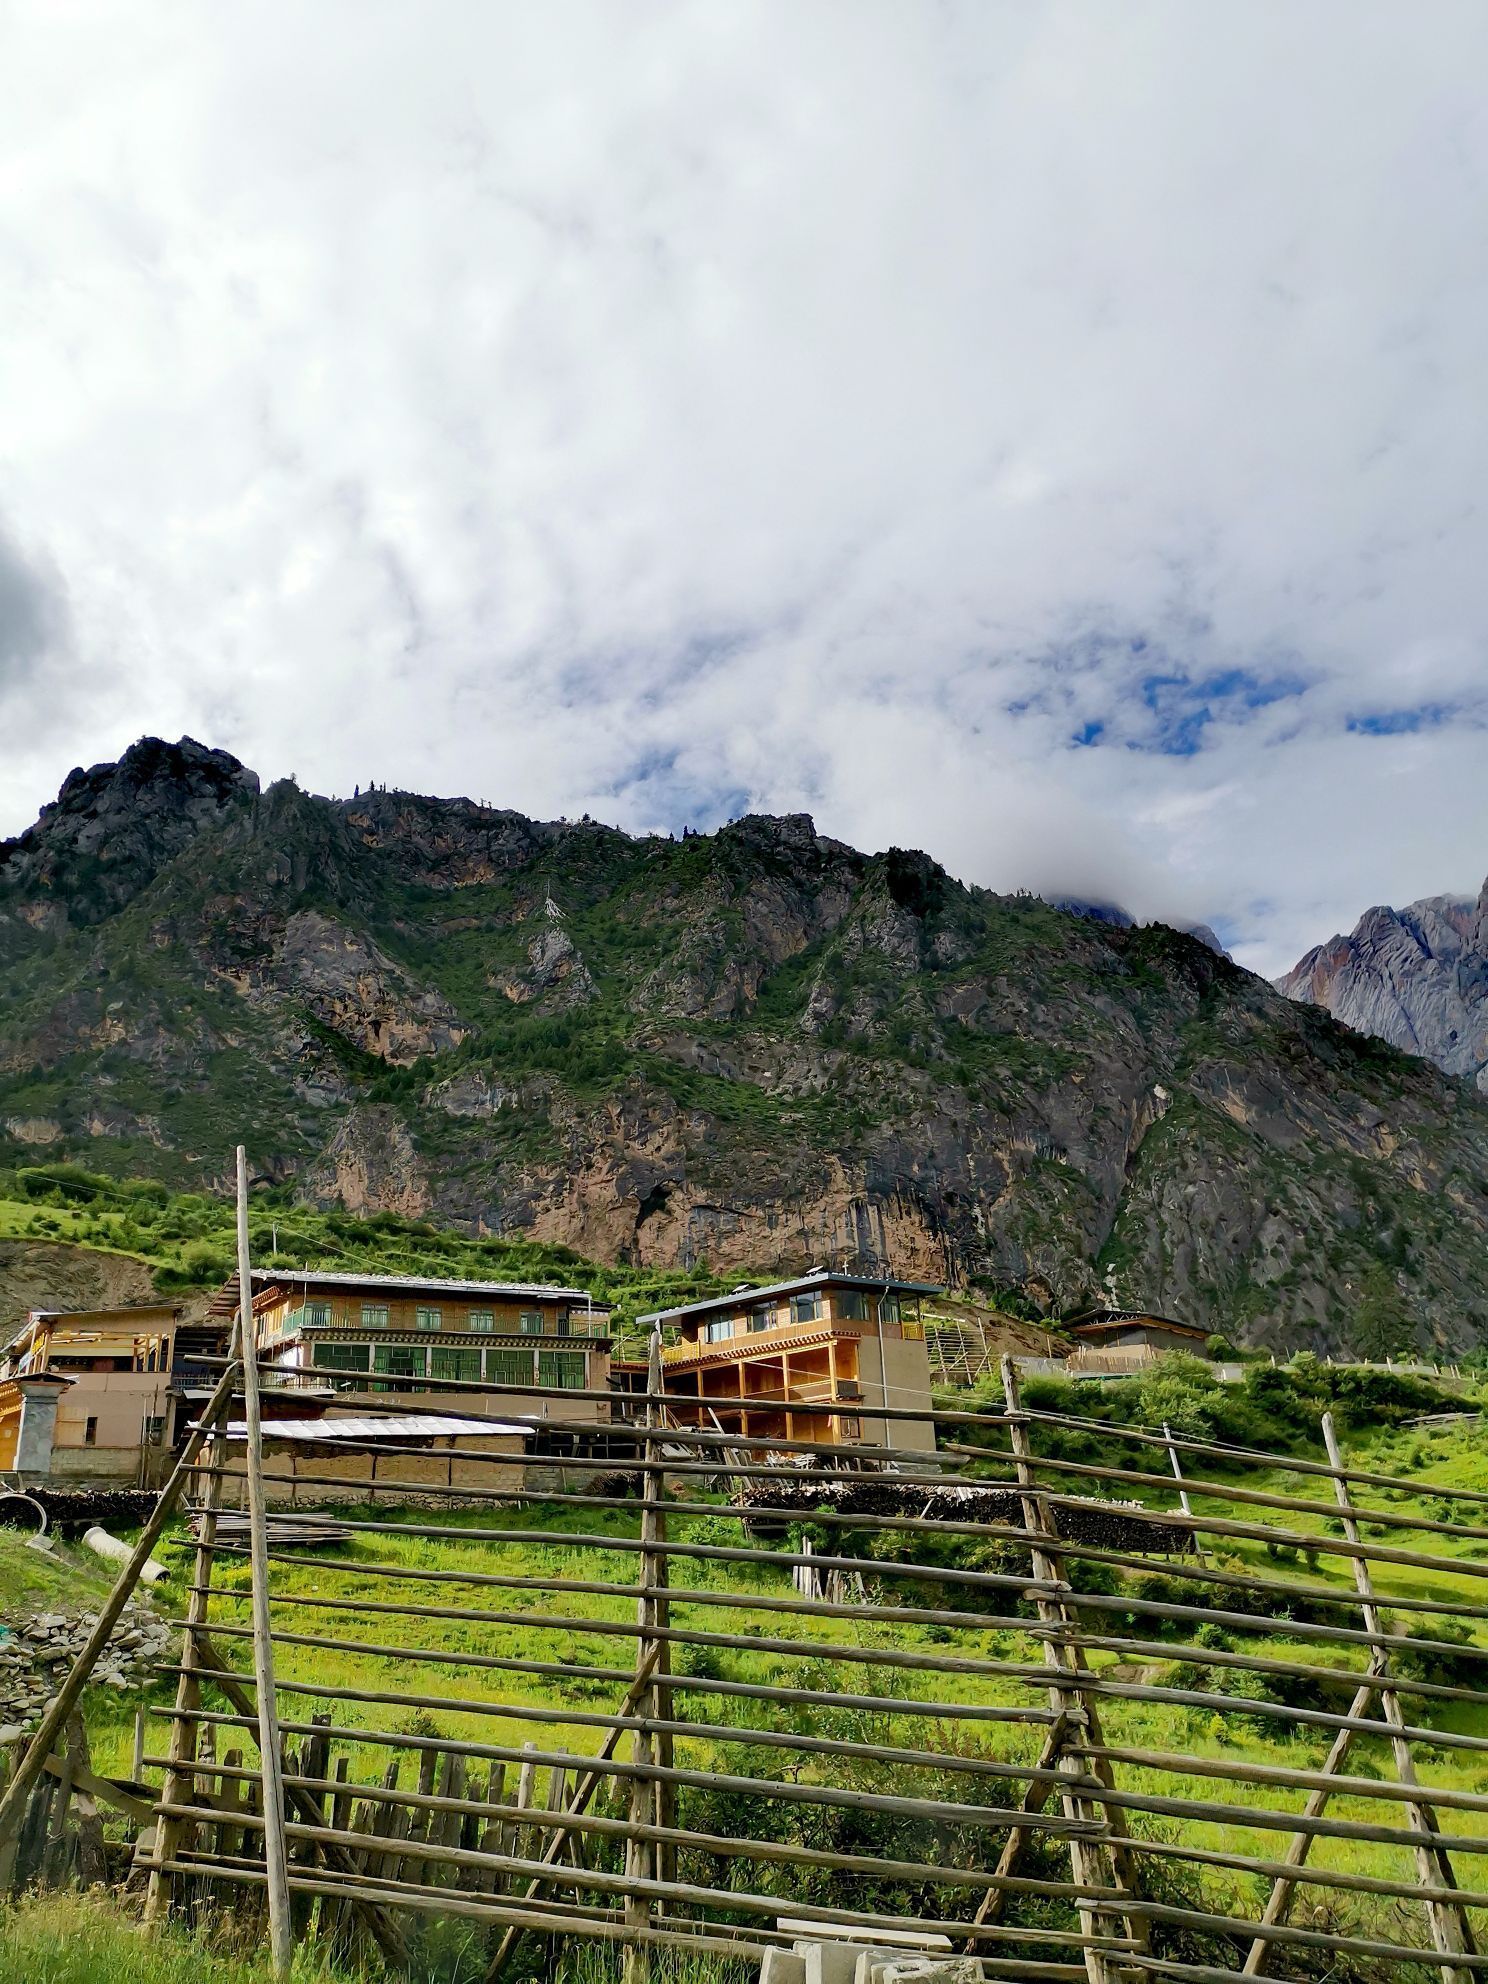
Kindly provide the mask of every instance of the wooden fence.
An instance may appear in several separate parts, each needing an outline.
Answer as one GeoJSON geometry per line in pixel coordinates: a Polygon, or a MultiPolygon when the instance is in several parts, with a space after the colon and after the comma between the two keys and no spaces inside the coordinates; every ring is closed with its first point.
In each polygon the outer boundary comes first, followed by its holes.
{"type": "MultiPolygon", "coordinates": [[[[535,1499],[494,1455],[491,1488],[453,1490],[449,1516],[375,1503],[294,1517],[300,1531],[327,1523],[325,1548],[261,1539],[269,1571],[267,1637],[244,1614],[245,1537],[216,1530],[215,1503],[226,1473],[220,1438],[188,1458],[197,1535],[173,1705],[142,1770],[153,1787],[153,1825],[136,1854],[149,1918],[233,1894],[260,1909],[272,1885],[264,1842],[279,1830],[295,1927],[402,1958],[417,1917],[444,1914],[491,1926],[493,1978],[527,1934],[622,1943],[632,1962],[665,1947],[752,1961],[804,1934],[854,1941],[941,1936],[995,1979],[1070,1980],[1422,1977],[1463,1984],[1487,1970],[1488,1726],[1482,1715],[1488,1658],[1488,1495],[1349,1467],[1331,1420],[1309,1461],[1025,1410],[1007,1359],[1002,1410],[936,1413],[938,1454],[884,1456],[800,1439],[772,1445],[670,1424],[654,1367],[645,1423],[610,1428],[611,1455],[565,1460],[566,1487],[535,1499]],[[542,1549],[552,1571],[421,1561],[414,1540],[542,1549]],[[273,1675],[284,1804],[261,1783],[257,1673],[273,1675]],[[361,1662],[354,1686],[316,1671],[320,1652],[361,1662]]],[[[40,1739],[52,1773],[67,1759],[66,1717],[40,1739]]],[[[0,1803],[0,1850],[18,1821],[0,1803]]]]}

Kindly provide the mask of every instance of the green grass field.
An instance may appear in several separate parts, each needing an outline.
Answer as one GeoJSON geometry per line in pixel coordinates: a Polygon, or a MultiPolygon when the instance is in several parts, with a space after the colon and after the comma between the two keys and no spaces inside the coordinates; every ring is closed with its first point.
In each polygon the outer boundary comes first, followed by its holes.
{"type": "MultiPolygon", "coordinates": [[[[334,1569],[283,1560],[273,1568],[276,1629],[317,1643],[278,1645],[283,1716],[299,1721],[326,1707],[339,1726],[586,1753],[599,1744],[601,1726],[562,1720],[571,1711],[602,1717],[620,1701],[634,1660],[633,1597],[555,1590],[559,1580],[626,1586],[635,1576],[635,1554],[612,1546],[637,1536],[635,1513],[543,1506],[517,1511],[378,1511],[403,1524],[394,1534],[364,1534],[318,1551],[334,1569]],[[372,1705],[297,1693],[296,1686],[422,1696],[418,1703],[372,1705]],[[413,1618],[375,1611],[372,1599],[506,1617],[413,1618]],[[559,1663],[562,1672],[526,1674],[481,1664],[490,1659],[559,1663]],[[524,1533],[504,1543],[468,1534],[485,1526],[524,1533]],[[379,1580],[378,1564],[407,1574],[379,1580]]],[[[793,1595],[788,1565],[675,1561],[673,1622],[746,1638],[743,1648],[678,1649],[679,1712],[716,1730],[678,1741],[678,1762],[715,1774],[826,1776],[848,1788],[908,1790],[1002,1803],[997,1780],[958,1771],[964,1761],[1032,1762],[1043,1732],[1005,1720],[956,1718],[952,1709],[1043,1705],[1038,1679],[901,1670],[845,1659],[855,1647],[1032,1663],[1037,1650],[1016,1625],[939,1626],[864,1614],[805,1622],[768,1606],[793,1595]],[[932,1753],[931,1766],[885,1765],[877,1755],[800,1760],[751,1739],[755,1726],[826,1734],[883,1750],[902,1746],[932,1753]],[[717,1680],[872,1696],[863,1706],[773,1705],[707,1690],[717,1680]],[[816,1643],[806,1655],[771,1650],[765,1639],[808,1637],[816,1643]],[[946,1712],[913,1714],[897,1704],[911,1695],[946,1712]]],[[[1223,1802],[1228,1816],[1197,1819],[1133,1815],[1136,1837],[1273,1860],[1284,1856],[1290,1833],[1246,1823],[1248,1812],[1301,1810],[1307,1791],[1255,1781],[1254,1767],[1318,1768],[1333,1732],[1276,1721],[1237,1702],[1221,1710],[1109,1698],[1099,1704],[1107,1744],[1215,1761],[1230,1778],[1119,1762],[1116,1782],[1128,1792],[1223,1802]]],[[[1213,1689],[1225,1676],[1202,1655],[1231,1648],[1340,1670],[1337,1690],[1293,1693],[1298,1705],[1344,1707],[1365,1648],[1300,1640],[1281,1615],[1253,1634],[1208,1623],[1200,1631],[1113,1619],[1111,1635],[1164,1640],[1149,1656],[1092,1652],[1095,1672],[1114,1683],[1213,1689]]],[[[1488,1511],[1453,1495],[1488,1486],[1480,1427],[1472,1423],[1424,1431],[1378,1426],[1349,1433],[1348,1457],[1359,1466],[1400,1475],[1408,1488],[1360,1491],[1378,1509],[1488,1526],[1488,1511]]],[[[1288,1584],[1352,1591],[1349,1563],[1320,1549],[1338,1529],[1336,1517],[1295,1508],[1296,1499],[1329,1500],[1329,1483],[1279,1466],[1232,1480],[1295,1499],[1284,1513],[1246,1505],[1225,1491],[1193,1496],[1196,1513],[1289,1528],[1305,1540],[1296,1552],[1238,1538],[1206,1548],[1208,1566],[1288,1584]]],[[[1444,1830],[1488,1845],[1488,1694],[1479,1702],[1406,1701],[1409,1719],[1484,1742],[1479,1752],[1418,1744],[1415,1761],[1423,1785],[1483,1796],[1486,1809],[1444,1812],[1444,1830]]],[[[1419,1912],[1410,1901],[1311,1889],[1305,1919],[1352,1932],[1419,1941],[1419,1912]]],[[[1484,1577],[1471,1570],[1376,1566],[1380,1601],[1483,1602],[1484,1577]]],[[[1418,1875],[1410,1849],[1380,1841],[1318,1839],[1311,1865],[1413,1885],[1418,1875]]],[[[1181,1902],[1250,1920],[1265,1900],[1266,1879],[1218,1869],[1176,1870],[1181,1902]]],[[[104,1582],[90,1565],[51,1567],[17,1544],[0,1545],[0,1591],[30,1609],[51,1601],[60,1578],[104,1582]]],[[[127,1773],[135,1698],[99,1689],[89,1705],[96,1768],[127,1773]]],[[[247,1670],[247,1565],[223,1561],[211,1612],[220,1650],[247,1670]]],[[[705,1791],[683,1794],[683,1818],[703,1830],[749,1829],[793,1807],[732,1802],[705,1791]]],[[[1488,1561],[1488,1544],[1370,1525],[1365,1533],[1454,1562],[1488,1561]]],[[[671,1518],[674,1539],[712,1544],[740,1540],[736,1521],[721,1510],[671,1518]]],[[[812,1876],[750,1864],[731,1877],[757,1891],[804,1902],[812,1876]]],[[[1345,1770],[1373,1782],[1396,1776],[1387,1741],[1356,1738],[1345,1770]]],[[[1403,1807],[1342,1796],[1327,1808],[1336,1818],[1405,1823],[1403,1807]]],[[[177,1569],[172,1605],[180,1609],[192,1551],[179,1526],[161,1550],[177,1569]]],[[[388,1751],[352,1742],[352,1778],[378,1780],[388,1751]]],[[[1462,1886],[1488,1890],[1488,1863],[1458,1851],[1462,1886]]],[[[152,1708],[167,1706],[173,1686],[165,1677],[147,1692],[152,1708]]],[[[251,1732],[233,1732],[218,1742],[254,1754],[251,1732]]],[[[832,1900],[855,1906],[849,1877],[836,1877],[832,1900]]],[[[1189,1569],[1176,1559],[1156,1574],[1184,1581],[1189,1569]]],[[[153,1720],[150,1750],[164,1749],[166,1723],[153,1720]]],[[[1143,1499],[1170,1508],[1172,1491],[1153,1487],[1143,1499]]],[[[1396,1611],[1391,1629],[1404,1632],[1418,1615],[1396,1611]]],[[[934,1604],[963,1604],[949,1583],[934,1604]]],[[[885,1571],[885,1595],[904,1585],[885,1571]]]]}
{"type": "MultiPolygon", "coordinates": [[[[624,1584],[635,1575],[633,1554],[562,1541],[566,1535],[635,1536],[633,1515],[540,1506],[518,1513],[466,1512],[433,1520],[456,1531],[487,1526],[547,1532],[517,1543],[430,1537],[428,1516],[412,1511],[398,1534],[362,1536],[323,1551],[335,1570],[284,1562],[274,1568],[277,1629],[323,1643],[278,1647],[285,1717],[306,1720],[317,1706],[330,1707],[337,1725],[590,1752],[603,1732],[597,1725],[523,1719],[572,1711],[601,1716],[618,1702],[631,1667],[634,1602],[629,1596],[554,1592],[556,1579],[624,1584]],[[404,1618],[371,1610],[366,1599],[507,1614],[506,1620],[404,1618]],[[295,1694],[295,1685],[421,1695],[420,1705],[368,1705],[295,1694]],[[563,1663],[562,1675],[526,1675],[483,1666],[475,1656],[563,1663]],[[461,1581],[474,1573],[520,1579],[514,1590],[461,1581]],[[381,1563],[412,1575],[382,1583],[371,1572],[381,1563]],[[399,1650],[392,1658],[366,1649],[374,1641],[399,1650]],[[456,1706],[461,1699],[487,1703],[485,1712],[456,1706]],[[555,1615],[578,1623],[549,1629],[555,1615]]],[[[896,1671],[844,1660],[837,1649],[866,1646],[1032,1662],[1037,1650],[1014,1626],[946,1628],[858,1617],[810,1622],[810,1657],[752,1648],[681,1652],[677,1665],[696,1685],[677,1696],[683,1713],[722,1732],[678,1743],[678,1760],[702,1768],[789,1774],[790,1758],[750,1743],[751,1725],[811,1730],[883,1747],[915,1747],[951,1760],[977,1757],[1031,1763],[1042,1732],[1011,1723],[903,1713],[895,1696],[984,1708],[1043,1702],[1042,1686],[1004,1677],[896,1671]],[[706,1691],[710,1678],[876,1695],[875,1705],[856,1709],[780,1708],[706,1691]]],[[[1108,1744],[1213,1759],[1226,1767],[1266,1764],[1315,1769],[1326,1756],[1332,1732],[1271,1721],[1258,1713],[1107,1699],[1100,1707],[1108,1744]]],[[[1245,1825],[1242,1814],[1257,1807],[1301,1808],[1306,1792],[1121,1764],[1117,1782],[1130,1791],[1222,1801],[1236,1813],[1226,1822],[1137,1817],[1137,1833],[1271,1859],[1284,1853],[1288,1834],[1245,1825]]],[[[676,1563],[673,1582],[700,1595],[673,1601],[673,1622],[751,1638],[806,1637],[806,1625],[760,1603],[792,1596],[788,1567],[676,1563]]],[[[1475,1427],[1427,1435],[1379,1433],[1353,1457],[1382,1471],[1411,1466],[1421,1491],[1399,1509],[1440,1510],[1444,1491],[1474,1485],[1481,1472],[1475,1427]]],[[[1207,1553],[1211,1566],[1344,1591],[1352,1587],[1344,1559],[1274,1556],[1259,1542],[1234,1541],[1207,1553]]],[[[1090,1664],[1108,1680],[1207,1688],[1224,1674],[1198,1675],[1172,1627],[1173,1647],[1138,1661],[1095,1651],[1090,1664]]],[[[1351,1672],[1363,1664],[1364,1648],[1300,1642],[1280,1628],[1261,1637],[1205,1628],[1209,1643],[1351,1672]]],[[[1410,1882],[1416,1877],[1410,1850],[1384,1843],[1318,1840],[1314,1864],[1410,1882]]],[[[1381,1598],[1482,1599],[1481,1576],[1382,1566],[1375,1576],[1381,1598]]],[[[223,1570],[213,1608],[221,1648],[247,1669],[247,1566],[223,1570]]],[[[1417,1757],[1423,1783],[1488,1793],[1488,1754],[1428,1748],[1417,1757]]],[[[1325,1541],[1329,1517],[1257,1510],[1216,1496],[1194,1498],[1197,1511],[1287,1526],[1325,1541]]],[[[1483,1704],[1412,1704],[1410,1718],[1488,1741],[1488,1697],[1483,1704]]],[[[101,1767],[126,1766],[130,1704],[103,1704],[93,1734],[101,1767]]],[[[1207,1871],[1202,1878],[1203,1905],[1243,1913],[1261,1892],[1251,1876],[1207,1871]]],[[[1371,1780],[1395,1775],[1387,1742],[1357,1738],[1347,1769],[1371,1780]]],[[[674,1519],[673,1536],[708,1542],[735,1539],[736,1527],[723,1514],[674,1519]]],[[[1392,1905],[1366,1897],[1336,1898],[1334,1916],[1377,1923],[1392,1905]]],[[[1277,1470],[1245,1484],[1316,1497],[1326,1485],[1277,1470]]],[[[877,1783],[881,1768],[835,1757],[821,1765],[845,1785],[877,1783]]],[[[372,1744],[352,1746],[352,1776],[375,1780],[387,1755],[372,1744]]],[[[1488,1812],[1452,1812],[1448,1830],[1488,1842],[1488,1812]]],[[[1380,1819],[1379,1805],[1341,1798],[1328,1809],[1340,1818],[1380,1819]]],[[[999,1802],[994,1783],[956,1773],[963,1798],[999,1802]]],[[[1159,1624],[1113,1622],[1112,1632],[1157,1637],[1159,1624]]],[[[1437,1537],[1443,1557],[1468,1557],[1477,1546],[1437,1537]]],[[[1479,1877],[1464,1857],[1462,1883],[1488,1888],[1488,1866],[1479,1877]]],[[[932,1785],[937,1772],[905,1769],[904,1777],[932,1785]]],[[[1431,1548],[1422,1536],[1402,1531],[1400,1542],[1431,1548]]],[[[952,1584],[938,1603],[960,1605],[952,1584]]]]}

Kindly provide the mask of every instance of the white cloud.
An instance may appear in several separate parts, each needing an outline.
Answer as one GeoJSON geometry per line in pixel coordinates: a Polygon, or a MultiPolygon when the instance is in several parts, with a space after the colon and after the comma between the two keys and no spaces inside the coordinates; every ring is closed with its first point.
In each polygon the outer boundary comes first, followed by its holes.
{"type": "Polygon", "coordinates": [[[0,831],[22,826],[72,763],[110,755],[143,729],[192,732],[324,790],[376,778],[641,826],[750,806],[808,807],[845,838],[920,842],[975,880],[1119,893],[1137,910],[1221,921],[1249,961],[1276,970],[1372,900],[1475,885],[1487,865],[1488,577],[1478,512],[1488,294],[1481,230],[1488,124],[1479,89],[1488,20],[1475,0],[1405,10],[1350,1],[904,7],[897,0],[413,8],[367,0],[213,9],[31,2],[11,9],[0,97],[10,168],[0,184],[0,512],[65,575],[74,633],[48,693],[9,707],[0,737],[0,831]],[[1415,735],[1371,736],[1350,719],[1439,710],[1415,735]]]}

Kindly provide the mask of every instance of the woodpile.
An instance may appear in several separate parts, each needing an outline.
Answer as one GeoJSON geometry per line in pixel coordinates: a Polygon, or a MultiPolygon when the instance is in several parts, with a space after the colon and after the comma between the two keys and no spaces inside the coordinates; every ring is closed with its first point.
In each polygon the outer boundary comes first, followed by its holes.
{"type": "MultiPolygon", "coordinates": [[[[348,1540],[354,1533],[346,1524],[312,1517],[304,1517],[270,1512],[266,1519],[268,1545],[271,1549],[316,1547],[348,1540]]],[[[250,1531],[250,1519],[246,1513],[223,1510],[212,1515],[216,1540],[224,1545],[238,1545],[247,1550],[250,1531]]],[[[194,1537],[201,1539],[205,1517],[199,1512],[193,1516],[191,1526],[194,1537]]]]}
{"type": "Polygon", "coordinates": [[[27,1487],[26,1495],[46,1511],[49,1532],[67,1538],[80,1536],[86,1529],[98,1525],[108,1528],[135,1528],[147,1521],[157,1503],[157,1495],[149,1491],[119,1488],[67,1488],[49,1485],[27,1487]]]}
{"type": "MultiPolygon", "coordinates": [[[[788,1469],[772,1480],[746,1479],[736,1484],[733,1505],[751,1512],[751,1528],[780,1530],[789,1521],[814,1519],[825,1511],[840,1519],[892,1517],[912,1518],[943,1535],[951,1524],[973,1529],[1019,1530],[1023,1525],[1022,1500],[1015,1489],[958,1480],[935,1486],[902,1482],[891,1474],[845,1474],[836,1480],[800,1480],[788,1469]]],[[[1138,1503],[1066,1497],[1050,1509],[1057,1533],[1067,1540],[1118,1551],[1141,1550],[1161,1554],[1181,1554],[1192,1549],[1192,1532],[1186,1527],[1143,1520],[1130,1513],[1138,1503]]]]}

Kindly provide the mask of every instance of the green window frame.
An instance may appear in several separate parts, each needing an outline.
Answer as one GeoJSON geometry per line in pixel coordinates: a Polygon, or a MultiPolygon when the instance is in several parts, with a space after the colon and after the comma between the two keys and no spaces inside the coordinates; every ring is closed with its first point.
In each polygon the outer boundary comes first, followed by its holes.
{"type": "Polygon", "coordinates": [[[443,1318],[442,1311],[439,1307],[419,1305],[415,1310],[415,1327],[421,1331],[438,1331],[442,1328],[443,1318]]]}
{"type": "Polygon", "coordinates": [[[823,1299],[820,1289],[793,1295],[790,1299],[791,1322],[798,1323],[821,1320],[823,1313],[823,1299]]]}
{"type": "Polygon", "coordinates": [[[424,1346],[415,1344],[380,1344],[373,1347],[372,1371],[386,1376],[423,1378],[427,1376],[428,1349],[424,1346]]]}
{"type": "Polygon", "coordinates": [[[555,1390],[583,1390],[585,1385],[586,1355],[580,1351],[544,1351],[538,1353],[538,1382],[540,1386],[555,1390]]]}
{"type": "Polygon", "coordinates": [[[534,1384],[534,1354],[531,1349],[513,1348],[490,1348],[485,1353],[486,1381],[492,1383],[519,1386],[530,1386],[534,1384]]]}
{"type": "Polygon", "coordinates": [[[495,1316],[492,1310],[470,1310],[466,1319],[466,1328],[473,1332],[493,1332],[495,1328],[495,1316]]]}
{"type": "Polygon", "coordinates": [[[389,1325],[389,1306],[385,1304],[363,1303],[361,1307],[361,1326],[367,1328],[386,1329],[389,1325]]]}
{"type": "Polygon", "coordinates": [[[544,1319],[540,1310],[523,1310],[519,1317],[519,1329],[522,1334],[540,1335],[545,1333],[544,1319]]]}
{"type": "Polygon", "coordinates": [[[881,1324],[898,1324],[901,1320],[901,1310],[898,1296],[891,1293],[885,1293],[878,1298],[878,1319],[881,1324]]]}
{"type": "Polygon", "coordinates": [[[298,1325],[302,1329],[330,1327],[333,1320],[332,1304],[328,1301],[305,1301],[298,1312],[298,1325]]]}
{"type": "Polygon", "coordinates": [[[364,1374],[370,1370],[371,1346],[366,1344],[331,1342],[317,1342],[311,1347],[312,1365],[313,1369],[364,1374]]]}
{"type": "Polygon", "coordinates": [[[440,1345],[432,1348],[430,1355],[430,1375],[435,1378],[470,1383],[481,1383],[482,1357],[480,1349],[453,1345],[440,1345]]]}

